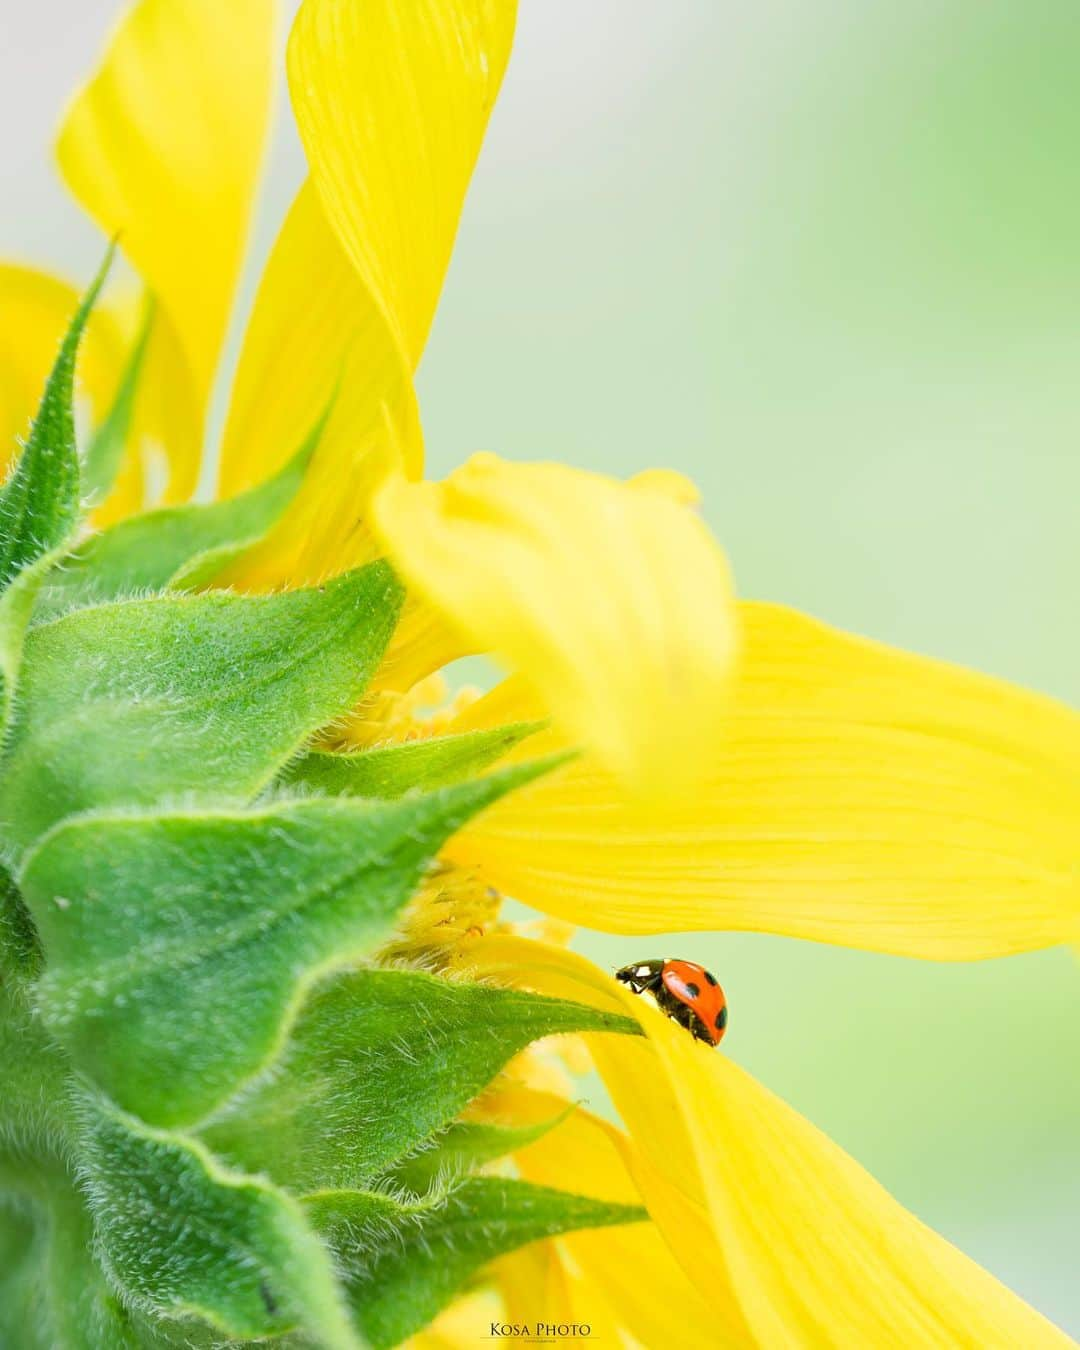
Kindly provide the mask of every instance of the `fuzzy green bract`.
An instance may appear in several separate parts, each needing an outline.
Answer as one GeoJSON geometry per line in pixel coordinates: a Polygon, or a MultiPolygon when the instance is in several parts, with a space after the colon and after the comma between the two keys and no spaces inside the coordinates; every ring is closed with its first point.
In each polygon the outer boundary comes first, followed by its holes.
{"type": "Polygon", "coordinates": [[[191,591],[201,584],[211,582],[224,565],[256,541],[275,523],[298,489],[316,447],[325,418],[320,418],[306,442],[278,473],[252,490],[225,501],[160,509],[127,519],[80,542],[51,574],[36,607],[41,617],[58,616],[72,609],[124,597],[140,596],[169,587],[191,591]]]}
{"type": "Polygon", "coordinates": [[[636,1034],[636,1022],[576,1004],[377,963],[445,841],[475,814],[562,760],[519,760],[532,722],[346,755],[328,750],[336,722],[357,707],[392,637],[404,594],[389,566],[379,561],[313,587],[258,597],[212,589],[216,574],[271,529],[300,487],[322,423],[276,477],[229,502],[157,511],[94,534],[84,520],[83,490],[100,499],[114,476],[138,388],[147,328],[135,345],[109,417],[80,465],[72,404],[77,347],[100,277],[65,337],[26,447],[0,494],[0,1341],[23,1350],[133,1350],[266,1344],[338,1350],[394,1346],[423,1326],[492,1259],[521,1245],[575,1228],[639,1221],[643,1212],[483,1173],[561,1119],[517,1128],[459,1119],[512,1056],[535,1040],[558,1033],[636,1034]]]}
{"type": "Polygon", "coordinates": [[[202,1314],[210,1324],[236,1338],[250,1339],[301,1328],[315,1332],[324,1346],[345,1349],[362,1343],[349,1327],[326,1248],[316,1237],[299,1204],[263,1180],[229,1172],[195,1143],[155,1130],[91,1097],[80,1102],[82,1159],[90,1208],[96,1220],[106,1271],[111,1283],[137,1307],[163,1314],[202,1314]]]}
{"type": "Polygon", "coordinates": [[[104,282],[113,255],[111,248],[102,268],[74,316],[48,380],[25,447],[0,492],[0,588],[6,585],[25,567],[69,538],[78,521],[80,506],[80,470],[75,434],[74,397],[75,368],[79,345],[94,302],[104,282]]]}
{"type": "Polygon", "coordinates": [[[456,1121],[429,1147],[397,1164],[387,1176],[388,1181],[413,1191],[424,1192],[452,1182],[482,1165],[505,1157],[527,1147],[559,1124],[577,1108],[570,1102],[565,1108],[547,1119],[526,1125],[512,1126],[470,1121],[456,1121]]]}
{"type": "Polygon", "coordinates": [[[486,769],[544,725],[540,723],[521,723],[375,748],[349,754],[313,751],[298,758],[285,771],[283,781],[327,794],[364,797],[395,798],[418,788],[433,788],[462,781],[486,769]]]}
{"type": "Polygon", "coordinates": [[[469,983],[455,983],[418,972],[361,969],[344,973],[312,993],[274,1070],[241,1094],[204,1129],[205,1136],[221,1155],[301,1191],[368,1183],[433,1136],[491,1081],[509,1058],[532,1041],[551,1034],[605,1030],[637,1032],[633,1021],[573,1003],[469,983]],[[408,1110],[385,1110],[393,1100],[408,1104],[408,1110]]]}
{"type": "Polygon", "coordinates": [[[505,1178],[479,1177],[466,1181],[444,1198],[404,1206],[383,1196],[344,1191],[320,1195],[308,1206],[318,1227],[327,1236],[345,1272],[347,1294],[362,1332],[374,1350],[392,1347],[426,1324],[459,1286],[487,1260],[535,1240],[579,1228],[607,1226],[644,1219],[644,1211],[636,1207],[607,1203],[505,1178]]]}
{"type": "Polygon", "coordinates": [[[316,588],[262,597],[243,597],[219,593],[111,603],[77,611],[32,628],[24,644],[20,686],[0,793],[0,834],[18,851],[68,814],[114,804],[144,804],[181,797],[194,801],[245,800],[257,793],[318,728],[346,709],[360,696],[391,634],[400,601],[400,587],[385,563],[376,563],[316,588]]]}
{"type": "Polygon", "coordinates": [[[38,925],[47,964],[39,984],[39,1003],[47,1024],[80,1067],[124,1107],[157,1124],[189,1123],[200,1119],[269,1061],[313,972],[364,957],[387,936],[427,862],[452,830],[518,778],[516,774],[410,799],[400,804],[311,800],[241,813],[78,817],[53,832],[32,857],[22,876],[22,892],[38,925]]]}

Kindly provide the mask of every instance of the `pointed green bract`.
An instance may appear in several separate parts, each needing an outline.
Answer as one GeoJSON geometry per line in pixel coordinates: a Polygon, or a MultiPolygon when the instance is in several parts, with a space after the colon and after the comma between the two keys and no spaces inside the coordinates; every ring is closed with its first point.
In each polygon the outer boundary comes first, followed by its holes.
{"type": "Polygon", "coordinates": [[[355,753],[311,752],[290,763],[283,774],[283,782],[300,785],[327,795],[396,798],[413,789],[430,789],[466,779],[484,770],[546,724],[542,722],[526,722],[375,748],[355,753]]]}
{"type": "Polygon", "coordinates": [[[24,568],[68,539],[80,517],[80,475],[74,420],[74,381],[78,348],[88,318],[110,266],[114,250],[111,246],[103,265],[73,317],[49,377],[30,435],[11,475],[0,490],[0,588],[6,586],[24,568]]]}
{"type": "Polygon", "coordinates": [[[227,561],[263,536],[289,505],[302,481],[324,423],[321,419],[303,446],[278,473],[261,485],[231,499],[206,505],[189,505],[155,510],[123,521],[81,543],[52,575],[37,605],[38,618],[47,619],[77,608],[123,597],[143,595],[169,587],[190,590],[197,584],[208,583],[227,561]]]}
{"type": "Polygon", "coordinates": [[[230,1174],[193,1142],[150,1128],[89,1094],[81,1101],[81,1164],[101,1256],[110,1280],[136,1308],[167,1317],[198,1315],[227,1336],[244,1339],[278,1335],[299,1327],[327,1350],[358,1350],[362,1343],[350,1327],[328,1255],[297,1204],[263,1180],[230,1174]]]}
{"type": "Polygon", "coordinates": [[[470,1121],[456,1121],[427,1148],[393,1168],[388,1178],[392,1183],[421,1194],[460,1178],[487,1163],[503,1158],[533,1143],[559,1124],[576,1108],[569,1103],[565,1109],[545,1120],[522,1126],[509,1126],[470,1121]]]}
{"type": "Polygon", "coordinates": [[[454,982],[417,972],[358,969],[341,975],[313,992],[298,1019],[280,1061],[262,1081],[252,1085],[205,1127],[204,1138],[217,1153],[249,1171],[264,1171],[288,1188],[302,1192],[324,1187],[345,1188],[361,1185],[392,1165],[450,1122],[494,1077],[512,1056],[536,1039],[558,1033],[607,1031],[640,1034],[636,1021],[566,1001],[473,983],[454,982]]]}
{"type": "Polygon", "coordinates": [[[155,306],[152,298],[148,297],[145,303],[145,310],[136,339],[122,374],[119,386],[107,415],[93,433],[82,467],[82,485],[87,498],[102,501],[113,485],[122,462],[130,428],[140,379],[152,326],[155,306]]]}
{"type": "Polygon", "coordinates": [[[197,802],[250,799],[318,728],[354,706],[393,632],[401,590],[386,564],[376,563],[312,589],[256,598],[216,594],[115,603],[78,611],[31,630],[24,648],[19,702],[0,788],[0,830],[15,853],[69,814],[114,804],[133,806],[180,798],[197,802]]]}
{"type": "Polygon", "coordinates": [[[323,969],[358,959],[386,938],[426,864],[452,831],[523,778],[521,769],[398,803],[310,800],[246,812],[79,817],[52,832],[30,858],[20,883],[41,937],[47,967],[39,985],[39,1004],[46,1024],[80,1068],[125,1108],[156,1124],[190,1123],[202,1117],[275,1057],[305,986],[323,969]]]}
{"type": "Polygon", "coordinates": [[[330,1192],[308,1200],[307,1207],[318,1229],[326,1235],[344,1272],[348,1297],[359,1328],[374,1350],[387,1350],[430,1322],[477,1269],[496,1257],[537,1240],[581,1228],[608,1226],[646,1219],[644,1209],[599,1201],[509,1179],[484,1177],[466,1180],[443,1200],[397,1208],[387,1197],[354,1192],[330,1192]]]}

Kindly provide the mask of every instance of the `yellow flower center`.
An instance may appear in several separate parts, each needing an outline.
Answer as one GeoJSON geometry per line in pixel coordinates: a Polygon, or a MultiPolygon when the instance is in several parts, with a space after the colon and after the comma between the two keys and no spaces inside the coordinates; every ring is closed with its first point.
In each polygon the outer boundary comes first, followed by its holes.
{"type": "Polygon", "coordinates": [[[326,740],[330,748],[357,750],[384,744],[419,740],[443,734],[460,714],[480,697],[480,690],[468,685],[451,696],[447,682],[441,673],[436,673],[418,682],[405,692],[382,690],[368,696],[344,722],[337,724],[326,740]]]}
{"type": "Polygon", "coordinates": [[[489,932],[497,920],[503,896],[470,870],[449,864],[440,864],[428,877],[405,911],[399,933],[381,949],[378,959],[383,963],[402,963],[440,971],[455,963],[467,945],[489,932]]]}

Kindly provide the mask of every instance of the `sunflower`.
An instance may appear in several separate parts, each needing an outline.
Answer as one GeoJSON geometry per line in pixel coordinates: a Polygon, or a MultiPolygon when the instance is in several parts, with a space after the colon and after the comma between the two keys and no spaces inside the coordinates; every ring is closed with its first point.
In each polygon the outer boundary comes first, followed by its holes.
{"type": "MultiPolygon", "coordinates": [[[[422,970],[451,985],[530,991],[590,1008],[607,1019],[557,1051],[524,1050],[458,1122],[486,1174],[485,1130],[522,1179],[599,1201],[633,1221],[504,1247],[415,1344],[472,1345],[493,1321],[579,1323],[617,1344],[1051,1346],[1069,1339],[899,1205],[842,1150],[743,1071],[565,947],[568,924],[627,934],[749,929],[921,958],[973,961],[1080,939],[1080,723],[1065,707],[1002,682],[849,635],[784,607],[737,599],[726,559],[697,514],[694,485],[668,468],[623,482],[559,465],[476,455],[442,482],[424,482],[422,428],[413,383],[445,275],[468,183],[509,58],[516,12],[512,0],[304,0],[288,43],[288,86],[310,173],[287,215],[262,277],[229,400],[218,468],[221,502],[274,501],[256,528],[205,547],[183,579],[187,589],[278,596],[387,558],[406,589],[395,632],[349,715],[326,720],[318,746],[285,770],[281,789],[393,800],[406,787],[438,787],[493,764],[518,778],[451,834],[378,961],[386,970],[422,970]],[[419,716],[449,661],[482,651],[510,672],[492,692],[419,716]],[[561,1063],[583,1046],[605,1081],[624,1128],[572,1107],[575,1086],[561,1063]],[[522,926],[500,921],[502,895],[528,903],[549,922],[522,926]],[[609,1034],[628,1019],[641,1034],[609,1034]]],[[[167,509],[189,500],[202,472],[206,418],[249,222],[272,94],[275,6],[266,0],[138,0],[115,31],[99,69],[66,111],[57,149],[65,183],[140,276],[145,295],[97,309],[88,321],[81,368],[93,436],[94,544],[135,526],[164,546],[167,509]]],[[[12,436],[24,428],[76,293],[58,279],[14,265],[0,271],[0,296],[12,318],[0,382],[0,410],[12,436]]],[[[204,1130],[202,1148],[238,1157],[227,1113],[204,1130]]]]}

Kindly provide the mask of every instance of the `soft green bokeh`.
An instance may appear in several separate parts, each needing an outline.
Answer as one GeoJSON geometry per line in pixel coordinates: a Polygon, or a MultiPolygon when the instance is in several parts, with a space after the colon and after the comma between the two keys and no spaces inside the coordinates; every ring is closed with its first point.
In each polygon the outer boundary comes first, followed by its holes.
{"type": "MultiPolygon", "coordinates": [[[[760,0],[522,0],[518,44],[476,179],[420,383],[432,473],[440,474],[478,447],[521,458],[555,456],[622,475],[659,462],[693,473],[746,594],[790,602],[832,621],[920,650],[954,658],[1070,699],[1080,694],[1080,633],[1076,622],[1080,329],[1080,9],[1070,0],[760,0]]],[[[725,1048],[840,1141],[911,1207],[1072,1331],[1080,1334],[1080,1074],[1080,972],[1065,951],[972,966],[933,966],[751,935],[624,939],[582,934],[577,945],[608,966],[667,950],[707,961],[728,988],[733,1018],[725,1048]]],[[[117,0],[49,0],[17,21],[25,35],[3,55],[0,110],[25,132],[2,179],[13,207],[0,225],[2,249],[89,276],[100,248],[44,172],[49,123],[117,0]]],[[[294,138],[284,124],[258,227],[262,253],[303,170],[294,138]]]]}

